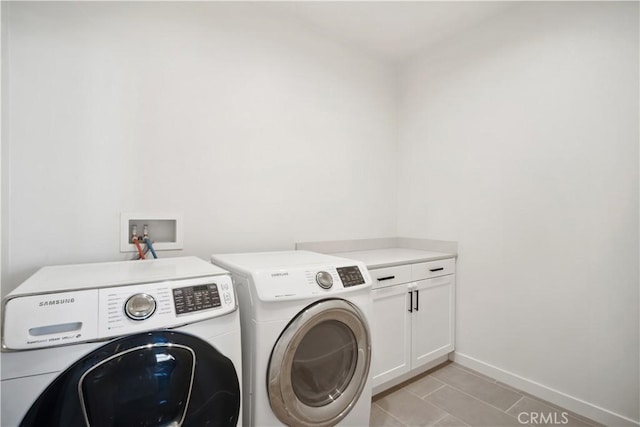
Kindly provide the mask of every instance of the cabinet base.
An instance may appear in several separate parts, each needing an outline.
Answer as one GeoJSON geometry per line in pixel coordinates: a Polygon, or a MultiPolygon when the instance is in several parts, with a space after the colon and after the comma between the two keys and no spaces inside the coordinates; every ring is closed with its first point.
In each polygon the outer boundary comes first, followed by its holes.
{"type": "Polygon", "coordinates": [[[438,366],[449,361],[449,353],[436,359],[421,366],[384,383],[374,387],[372,393],[374,397],[379,394],[391,388],[409,380],[410,380],[416,376],[421,374],[438,366]]]}

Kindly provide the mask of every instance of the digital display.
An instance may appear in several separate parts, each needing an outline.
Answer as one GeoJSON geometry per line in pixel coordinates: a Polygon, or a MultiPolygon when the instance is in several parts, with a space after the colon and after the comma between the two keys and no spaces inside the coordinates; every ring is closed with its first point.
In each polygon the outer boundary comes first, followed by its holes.
{"type": "Polygon", "coordinates": [[[221,301],[217,285],[214,283],[210,284],[172,289],[175,309],[177,315],[215,308],[221,306],[221,301]]]}
{"type": "Polygon", "coordinates": [[[365,282],[360,270],[357,266],[350,266],[346,267],[340,267],[336,269],[342,282],[345,288],[347,287],[364,284],[365,282]]]}

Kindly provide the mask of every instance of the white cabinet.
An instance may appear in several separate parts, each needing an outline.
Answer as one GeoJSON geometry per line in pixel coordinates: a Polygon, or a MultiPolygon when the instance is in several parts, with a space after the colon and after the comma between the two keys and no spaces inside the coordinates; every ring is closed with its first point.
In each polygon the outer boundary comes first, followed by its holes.
{"type": "Polygon", "coordinates": [[[419,281],[415,283],[414,298],[415,302],[412,315],[411,334],[411,342],[412,346],[411,355],[412,368],[416,368],[454,350],[454,275],[448,275],[441,277],[419,281]]]}
{"type": "Polygon", "coordinates": [[[379,393],[386,385],[393,386],[395,381],[421,372],[420,368],[454,350],[455,259],[448,259],[369,270],[374,283],[373,297],[372,352],[372,372],[374,391],[379,393]]]}
{"type": "Polygon", "coordinates": [[[373,310],[372,339],[373,344],[372,353],[372,362],[373,384],[375,386],[386,382],[406,373],[410,370],[410,361],[409,356],[411,352],[412,330],[411,325],[412,317],[408,311],[408,289],[406,284],[381,288],[373,290],[373,310]]]}

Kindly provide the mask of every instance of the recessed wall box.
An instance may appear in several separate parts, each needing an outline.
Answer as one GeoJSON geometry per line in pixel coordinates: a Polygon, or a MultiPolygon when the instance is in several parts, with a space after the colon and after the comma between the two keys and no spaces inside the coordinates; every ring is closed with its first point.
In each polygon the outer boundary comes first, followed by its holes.
{"type": "Polygon", "coordinates": [[[153,246],[156,251],[169,250],[182,250],[183,248],[182,214],[178,213],[146,213],[121,213],[121,229],[120,252],[136,252],[136,248],[132,240],[134,225],[141,242],[144,246],[143,237],[144,226],[147,226],[149,236],[153,242],[153,246]]]}

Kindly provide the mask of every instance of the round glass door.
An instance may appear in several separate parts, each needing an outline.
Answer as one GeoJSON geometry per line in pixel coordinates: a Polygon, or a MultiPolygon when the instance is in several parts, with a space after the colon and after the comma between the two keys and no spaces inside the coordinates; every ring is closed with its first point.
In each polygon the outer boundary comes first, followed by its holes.
{"type": "Polygon", "coordinates": [[[240,391],[237,373],[232,361],[222,354],[206,341],[194,336],[174,331],[154,331],[113,340],[84,356],[59,375],[44,391],[33,404],[21,422],[20,427],[64,426],[75,427],[123,427],[134,426],[157,427],[189,427],[214,426],[235,427],[238,421],[240,406],[240,391]]]}
{"type": "Polygon", "coordinates": [[[329,426],[337,423],[347,415],[359,397],[367,380],[370,366],[370,335],[367,323],[360,311],[352,304],[344,300],[332,299],[318,302],[306,308],[292,321],[281,335],[272,352],[268,375],[270,404],[275,414],[283,422],[289,425],[329,426]]]}

